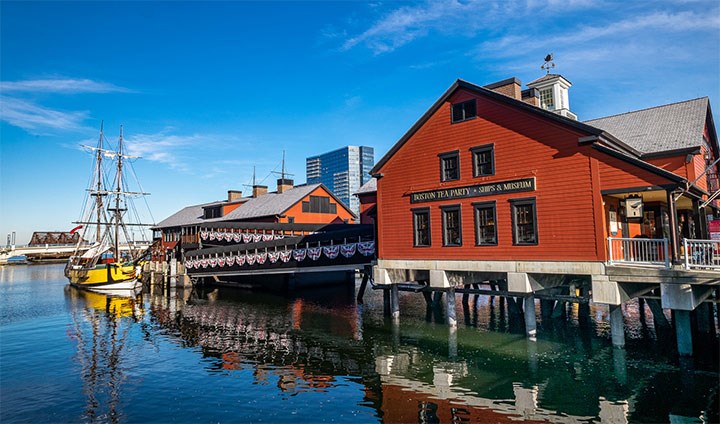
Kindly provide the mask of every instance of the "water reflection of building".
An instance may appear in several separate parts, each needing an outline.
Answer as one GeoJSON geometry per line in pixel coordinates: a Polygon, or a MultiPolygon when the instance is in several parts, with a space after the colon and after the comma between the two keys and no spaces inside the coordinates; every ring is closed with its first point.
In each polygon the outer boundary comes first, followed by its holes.
{"type": "MultiPolygon", "coordinates": [[[[162,304],[168,298],[160,296],[153,297],[151,311],[161,325],[171,327],[179,332],[185,340],[202,347],[203,354],[220,359],[213,367],[227,371],[251,370],[257,382],[269,383],[271,379],[276,379],[278,388],[284,392],[323,391],[337,385],[336,375],[367,375],[373,372],[371,365],[363,366],[356,356],[345,352],[355,349],[354,342],[357,322],[347,310],[333,313],[333,319],[328,320],[326,314],[333,312],[297,299],[285,308],[241,308],[235,303],[216,302],[211,299],[192,299],[184,306],[171,313],[162,304]],[[323,331],[303,330],[303,321],[309,322],[312,329],[321,327],[323,331]]],[[[177,302],[172,302],[173,309],[177,306],[177,302]]]]}
{"type": "MultiPolygon", "coordinates": [[[[428,327],[411,335],[394,324],[391,329],[381,322],[364,320],[354,305],[329,309],[306,299],[285,300],[255,293],[250,297],[231,299],[217,291],[212,296],[194,297],[185,302],[159,296],[153,299],[152,314],[162,326],[173,328],[168,334],[179,334],[188,345],[201,347],[206,357],[218,359],[208,365],[208,372],[250,372],[256,382],[265,386],[276,386],[283,395],[294,395],[304,392],[341,390],[348,378],[364,385],[363,406],[373,407],[384,422],[449,422],[458,421],[485,422],[603,422],[624,423],[632,420],[632,408],[637,409],[637,397],[654,389],[656,371],[636,364],[629,368],[623,350],[581,345],[574,346],[543,340],[532,343],[519,335],[463,329],[448,333],[447,340],[428,335],[428,327]]],[[[653,415],[642,414],[637,417],[668,417],[662,412],[653,415]]]]}

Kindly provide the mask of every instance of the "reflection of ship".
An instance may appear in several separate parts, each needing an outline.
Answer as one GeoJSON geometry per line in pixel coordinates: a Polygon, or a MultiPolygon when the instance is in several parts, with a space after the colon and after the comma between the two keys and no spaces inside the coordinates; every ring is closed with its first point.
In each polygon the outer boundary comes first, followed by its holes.
{"type": "Polygon", "coordinates": [[[89,422],[118,422],[120,417],[121,389],[125,376],[123,371],[126,357],[126,345],[132,325],[143,316],[142,302],[135,292],[123,291],[125,296],[109,295],[66,287],[66,298],[71,305],[73,328],[68,335],[77,342],[77,359],[81,367],[81,376],[84,384],[83,389],[87,400],[83,418],[89,422]]]}
{"type": "Polygon", "coordinates": [[[75,251],[68,261],[65,273],[71,285],[82,288],[105,289],[133,289],[138,285],[143,257],[147,253],[142,249],[137,248],[132,233],[133,229],[144,225],[137,222],[129,222],[140,219],[132,201],[133,197],[141,196],[148,193],[129,191],[123,167],[127,165],[130,157],[123,152],[122,128],[117,151],[107,149],[103,147],[104,138],[101,127],[100,138],[97,147],[90,148],[94,153],[94,168],[82,219],[76,229],[82,229],[75,251]],[[114,182],[109,184],[104,158],[108,158],[112,165],[114,182]],[[95,243],[89,249],[81,244],[81,240],[91,240],[95,243]],[[121,251],[121,245],[125,245],[127,250],[121,251]]]}

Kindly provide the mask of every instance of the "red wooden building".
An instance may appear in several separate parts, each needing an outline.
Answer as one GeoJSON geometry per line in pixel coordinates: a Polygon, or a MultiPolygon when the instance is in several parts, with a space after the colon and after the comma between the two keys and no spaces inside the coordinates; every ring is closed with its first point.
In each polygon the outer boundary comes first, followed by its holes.
{"type": "Polygon", "coordinates": [[[569,109],[568,89],[571,85],[563,76],[550,74],[530,83],[527,90],[521,90],[520,80],[513,78],[483,87],[457,80],[406,133],[370,171],[377,180],[378,265],[375,270],[375,280],[382,285],[411,280],[428,282],[431,287],[447,288],[490,280],[504,280],[510,292],[530,293],[562,284],[568,275],[585,276],[592,285],[593,301],[618,305],[632,295],[608,273],[606,265],[613,260],[641,255],[650,261],[670,263],[682,259],[682,238],[707,238],[706,218],[714,213],[713,195],[717,192],[718,141],[707,97],[580,123],[569,109]],[[641,246],[632,241],[633,236],[652,241],[641,246]],[[623,239],[616,246],[609,238],[623,239]]]}

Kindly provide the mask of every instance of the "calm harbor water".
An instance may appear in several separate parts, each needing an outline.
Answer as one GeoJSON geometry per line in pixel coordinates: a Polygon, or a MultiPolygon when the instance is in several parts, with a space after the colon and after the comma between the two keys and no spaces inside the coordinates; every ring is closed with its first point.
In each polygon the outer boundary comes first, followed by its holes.
{"type": "Polygon", "coordinates": [[[353,288],[335,288],[300,292],[286,296],[229,289],[159,293],[147,291],[133,297],[115,297],[79,291],[66,285],[61,265],[0,266],[0,422],[268,422],[420,422],[424,423],[489,422],[717,422],[719,389],[717,340],[708,341],[709,347],[693,360],[679,361],[672,350],[672,336],[655,334],[651,320],[633,304],[625,306],[628,344],[625,351],[611,348],[606,308],[591,306],[589,323],[578,319],[577,305],[568,308],[568,318],[539,323],[537,341],[527,341],[522,326],[499,299],[471,296],[465,307],[458,296],[458,327],[454,331],[445,324],[442,311],[428,310],[419,294],[401,293],[401,319],[398,325],[383,317],[381,291],[367,290],[364,305],[355,304],[353,288]]]}

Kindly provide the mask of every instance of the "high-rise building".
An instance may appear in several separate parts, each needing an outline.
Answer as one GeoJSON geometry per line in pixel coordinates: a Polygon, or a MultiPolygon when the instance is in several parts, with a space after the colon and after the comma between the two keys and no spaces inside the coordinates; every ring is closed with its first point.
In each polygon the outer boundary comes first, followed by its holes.
{"type": "Polygon", "coordinates": [[[350,208],[359,217],[359,201],[353,194],[365,183],[371,179],[369,172],[374,165],[374,148],[366,146],[347,146],[340,149],[306,158],[306,175],[308,184],[322,183],[350,208]]]}

